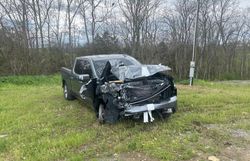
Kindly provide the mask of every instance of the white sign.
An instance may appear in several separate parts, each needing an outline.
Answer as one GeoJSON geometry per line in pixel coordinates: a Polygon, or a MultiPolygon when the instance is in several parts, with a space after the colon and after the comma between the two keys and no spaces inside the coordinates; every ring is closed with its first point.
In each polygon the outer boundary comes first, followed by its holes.
{"type": "Polygon", "coordinates": [[[192,61],[190,63],[190,68],[195,68],[195,63],[196,62],[192,61]]]}
{"type": "Polygon", "coordinates": [[[192,66],[190,69],[189,77],[194,77],[194,68],[192,66]]]}

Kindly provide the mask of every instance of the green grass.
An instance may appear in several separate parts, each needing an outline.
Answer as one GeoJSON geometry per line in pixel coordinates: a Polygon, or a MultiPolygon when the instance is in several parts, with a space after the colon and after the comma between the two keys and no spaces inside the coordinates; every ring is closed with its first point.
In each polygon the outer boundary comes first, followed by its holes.
{"type": "Polygon", "coordinates": [[[39,76],[8,76],[0,77],[0,85],[12,84],[19,85],[33,85],[50,84],[58,84],[61,78],[60,79],[59,75],[54,75],[46,76],[43,75],[39,76]]]}
{"type": "MultiPolygon", "coordinates": [[[[159,160],[187,160],[198,156],[199,153],[206,155],[218,154],[224,146],[223,141],[239,142],[228,133],[227,129],[237,129],[250,130],[250,84],[245,84],[241,85],[233,84],[198,81],[195,86],[191,88],[184,85],[177,85],[178,89],[178,112],[166,120],[157,119],[154,123],[144,124],[140,121],[124,119],[113,125],[100,125],[96,120],[94,112],[91,108],[86,106],[81,102],[77,100],[73,101],[68,101],[64,100],[62,93],[59,76],[23,76],[21,77],[4,77],[0,78],[0,135],[8,135],[5,137],[0,137],[0,160],[102,160],[102,158],[114,159],[114,154],[128,154],[137,153],[159,160]],[[211,124],[220,128],[211,129],[206,127],[211,124]]],[[[127,158],[119,158],[123,160],[127,158]]]]}

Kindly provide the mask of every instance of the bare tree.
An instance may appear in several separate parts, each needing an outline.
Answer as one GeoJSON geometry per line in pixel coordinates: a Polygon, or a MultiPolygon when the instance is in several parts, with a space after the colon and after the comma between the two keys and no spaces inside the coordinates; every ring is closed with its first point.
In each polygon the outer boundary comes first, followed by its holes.
{"type": "Polygon", "coordinates": [[[169,38],[169,42],[171,45],[171,49],[173,53],[174,51],[173,57],[174,55],[174,62],[175,66],[174,70],[178,75],[180,79],[183,75],[187,75],[188,71],[187,65],[189,64],[191,49],[193,32],[194,30],[193,26],[194,22],[196,5],[195,5],[194,1],[190,0],[177,0],[172,11],[167,12],[165,16],[164,17],[165,22],[168,27],[167,30],[167,35],[169,38]]]}
{"type": "Polygon", "coordinates": [[[69,45],[70,51],[72,47],[72,23],[73,23],[75,18],[82,3],[82,1],[68,0],[67,1],[67,17],[68,29],[69,45]]]}
{"type": "Polygon", "coordinates": [[[85,0],[82,6],[81,5],[80,13],[84,21],[84,25],[86,40],[87,38],[87,43],[90,44],[90,39],[91,37],[91,42],[95,42],[94,41],[96,34],[110,17],[115,5],[115,2],[109,2],[106,0],[85,0]]]}

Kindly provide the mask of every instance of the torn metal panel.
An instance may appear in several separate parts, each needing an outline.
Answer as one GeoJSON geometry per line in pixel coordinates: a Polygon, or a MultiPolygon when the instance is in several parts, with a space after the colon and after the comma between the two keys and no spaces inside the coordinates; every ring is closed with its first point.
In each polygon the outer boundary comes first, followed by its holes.
{"type": "Polygon", "coordinates": [[[141,65],[138,61],[131,57],[111,58],[107,57],[103,59],[98,58],[100,59],[95,59],[93,62],[96,72],[97,76],[101,78],[103,73],[105,73],[108,71],[104,71],[105,67],[107,67],[107,65],[111,67],[112,65],[112,67],[121,66],[126,66],[135,65],[139,66],[141,65]]]}
{"type": "Polygon", "coordinates": [[[111,71],[111,73],[115,75],[119,80],[123,80],[130,79],[128,80],[134,79],[151,76],[157,73],[171,70],[172,69],[168,67],[163,65],[140,65],[142,66],[135,65],[131,65],[129,66],[112,66],[111,71]]]}
{"type": "MultiPolygon", "coordinates": [[[[112,101],[112,109],[115,105],[116,109],[121,110],[121,115],[129,116],[132,115],[143,114],[144,122],[153,122],[154,118],[152,114],[152,111],[165,109],[163,111],[170,109],[176,106],[176,97],[173,92],[172,87],[171,79],[162,74],[154,75],[162,71],[170,70],[165,66],[160,65],[138,66],[128,66],[112,67],[110,62],[107,62],[102,74],[104,82],[100,87],[100,93],[104,94],[109,96],[109,102],[112,101]],[[115,74],[113,69],[119,69],[119,72],[115,74]],[[131,80],[130,77],[136,78],[131,80]],[[120,80],[113,80],[115,78],[120,80]]],[[[109,121],[117,117],[115,114],[113,118],[110,114],[109,117],[109,121]]]]}

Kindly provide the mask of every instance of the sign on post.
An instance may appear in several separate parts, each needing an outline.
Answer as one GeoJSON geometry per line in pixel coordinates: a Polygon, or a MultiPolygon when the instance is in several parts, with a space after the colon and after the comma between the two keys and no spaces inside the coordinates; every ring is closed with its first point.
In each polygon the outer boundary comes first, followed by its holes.
{"type": "Polygon", "coordinates": [[[195,62],[193,61],[191,61],[190,64],[190,70],[189,77],[192,78],[194,77],[195,66],[195,62]]]}

